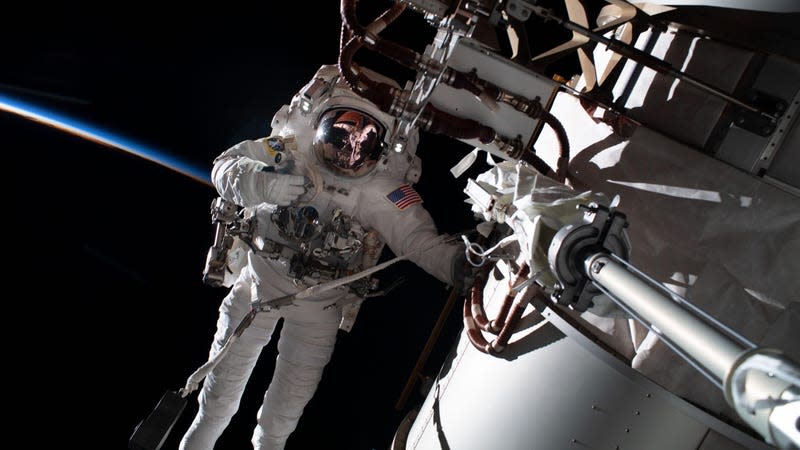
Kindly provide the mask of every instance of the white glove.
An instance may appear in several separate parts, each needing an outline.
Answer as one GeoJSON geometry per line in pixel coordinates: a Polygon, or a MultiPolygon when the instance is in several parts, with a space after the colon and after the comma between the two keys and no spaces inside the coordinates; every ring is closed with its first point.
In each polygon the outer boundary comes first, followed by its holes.
{"type": "Polygon", "coordinates": [[[279,206],[287,206],[307,192],[306,179],[304,176],[275,173],[263,174],[269,178],[265,184],[265,201],[279,206]]]}

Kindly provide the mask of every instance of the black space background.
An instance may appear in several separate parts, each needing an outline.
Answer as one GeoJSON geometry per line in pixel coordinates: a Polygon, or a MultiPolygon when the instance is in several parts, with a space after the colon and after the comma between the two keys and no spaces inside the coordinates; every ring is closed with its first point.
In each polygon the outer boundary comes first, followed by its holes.
{"type": "MultiPolygon", "coordinates": [[[[0,113],[0,140],[6,177],[5,242],[6,291],[3,312],[8,398],[16,399],[6,405],[20,431],[25,448],[49,442],[55,448],[124,448],[136,424],[147,415],[165,390],[178,388],[207,357],[220,302],[227,290],[202,286],[200,276],[212,232],[207,209],[215,194],[210,188],[154,164],[5,113],[0,113]]],[[[175,6],[108,3],[97,8],[69,3],[59,6],[36,5],[5,11],[0,20],[0,91],[83,119],[210,170],[213,157],[239,141],[267,135],[272,114],[308,81],[320,65],[333,63],[337,55],[340,23],[337,2],[262,2],[255,6],[223,2],[175,10],[175,6]]],[[[405,411],[396,412],[393,407],[446,298],[446,287],[408,262],[382,274],[383,280],[404,275],[410,280],[390,296],[365,302],[353,332],[341,335],[322,382],[288,443],[288,449],[386,449],[405,411]]],[[[461,193],[465,179],[454,180],[447,171],[469,148],[443,137],[423,135],[418,152],[425,166],[418,188],[441,231],[450,233],[475,226],[461,193]]],[[[216,446],[223,449],[248,448],[257,410],[271,375],[276,350],[274,341],[265,350],[247,388],[240,410],[216,446]]],[[[420,17],[408,11],[385,35],[420,49],[433,35],[420,17]]],[[[425,372],[434,376],[461,325],[458,305],[425,372]]],[[[164,448],[174,448],[196,411],[195,395],[164,448]]],[[[363,2],[364,23],[389,2],[363,2]]],[[[404,72],[366,60],[366,65],[393,70],[402,85],[404,72]]],[[[417,393],[408,406],[422,399],[417,393]]]]}

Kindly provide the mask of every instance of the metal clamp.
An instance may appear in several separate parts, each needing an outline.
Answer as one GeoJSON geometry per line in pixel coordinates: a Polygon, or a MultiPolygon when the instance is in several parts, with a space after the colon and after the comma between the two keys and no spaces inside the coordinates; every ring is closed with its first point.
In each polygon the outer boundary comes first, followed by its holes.
{"type": "Polygon", "coordinates": [[[592,220],[565,226],[556,233],[548,250],[548,258],[551,268],[562,288],[553,293],[552,298],[560,304],[568,306],[579,311],[584,311],[592,306],[592,298],[602,293],[588,280],[583,261],[593,253],[612,253],[624,260],[629,259],[630,245],[625,229],[628,225],[626,215],[612,208],[592,203],[588,205],[579,205],[578,207],[587,210],[587,216],[592,220]]]}

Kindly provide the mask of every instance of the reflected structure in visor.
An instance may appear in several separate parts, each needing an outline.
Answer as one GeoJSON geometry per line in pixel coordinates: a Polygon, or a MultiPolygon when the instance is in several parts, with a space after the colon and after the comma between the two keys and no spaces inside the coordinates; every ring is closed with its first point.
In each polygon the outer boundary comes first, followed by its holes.
{"type": "Polygon", "coordinates": [[[369,115],[357,110],[346,108],[335,108],[327,111],[320,117],[312,146],[318,159],[337,174],[350,177],[360,177],[372,171],[380,157],[385,146],[383,141],[386,130],[385,126],[369,115]]]}

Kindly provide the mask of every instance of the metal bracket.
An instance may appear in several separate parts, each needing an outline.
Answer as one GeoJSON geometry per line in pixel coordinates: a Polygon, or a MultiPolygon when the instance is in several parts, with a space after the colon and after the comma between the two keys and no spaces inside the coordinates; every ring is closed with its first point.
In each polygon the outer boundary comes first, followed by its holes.
{"type": "Polygon", "coordinates": [[[777,117],[781,116],[788,107],[787,103],[781,99],[754,89],[748,93],[745,98],[750,104],[762,112],[756,112],[748,110],[744,108],[738,108],[734,118],[734,123],[739,127],[758,135],[766,137],[772,135],[778,123],[766,115],[777,117]]]}
{"type": "Polygon", "coordinates": [[[800,109],[800,91],[798,91],[788,106],[781,106],[783,115],[778,120],[774,132],[767,143],[760,156],[754,163],[751,172],[756,174],[769,168],[776,153],[780,149],[787,134],[792,127],[793,121],[797,120],[797,114],[800,109]]]}
{"type": "Polygon", "coordinates": [[[589,280],[584,270],[584,262],[587,257],[597,252],[614,253],[624,260],[629,258],[630,245],[624,230],[628,225],[626,216],[615,209],[592,203],[588,205],[578,205],[592,216],[591,221],[568,225],[558,231],[552,241],[548,251],[549,263],[561,286],[561,290],[554,293],[552,297],[556,302],[582,312],[593,306],[591,299],[601,293],[589,280]]]}
{"type": "Polygon", "coordinates": [[[508,14],[512,17],[521,21],[527,21],[531,16],[533,10],[533,6],[536,2],[530,2],[522,0],[509,0],[505,9],[508,14]]]}

